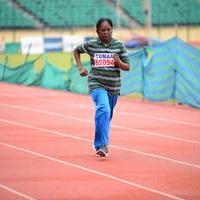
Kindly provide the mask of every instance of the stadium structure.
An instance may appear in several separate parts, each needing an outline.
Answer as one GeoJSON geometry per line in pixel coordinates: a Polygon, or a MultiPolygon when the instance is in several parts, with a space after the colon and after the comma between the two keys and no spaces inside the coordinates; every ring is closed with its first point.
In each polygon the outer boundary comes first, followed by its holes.
{"type": "Polygon", "coordinates": [[[40,34],[47,35],[63,35],[70,32],[77,33],[83,32],[83,34],[90,35],[94,32],[93,28],[95,23],[98,18],[103,16],[112,18],[115,23],[116,28],[121,30],[116,32],[117,36],[122,37],[122,39],[130,39],[133,33],[136,33],[140,35],[164,39],[168,39],[176,35],[187,41],[196,42],[199,34],[200,14],[200,0],[117,0],[33,0],[0,0],[0,41],[3,42],[7,41],[12,42],[18,41],[25,35],[36,35],[40,34]]]}
{"type": "MultiPolygon", "coordinates": [[[[124,41],[128,49],[132,68],[129,74],[122,75],[122,89],[121,94],[126,95],[132,93],[140,94],[143,98],[155,101],[166,101],[171,100],[196,107],[200,107],[200,89],[199,84],[200,78],[199,61],[200,54],[199,50],[200,42],[200,0],[0,0],[0,75],[1,81],[29,85],[34,85],[56,89],[62,89],[82,93],[88,93],[85,79],[80,79],[74,67],[73,57],[71,53],[74,46],[91,38],[96,37],[95,24],[100,17],[108,17],[112,19],[114,23],[114,37],[124,41]]],[[[86,55],[85,60],[85,65],[89,67],[88,58],[86,55]]]]}

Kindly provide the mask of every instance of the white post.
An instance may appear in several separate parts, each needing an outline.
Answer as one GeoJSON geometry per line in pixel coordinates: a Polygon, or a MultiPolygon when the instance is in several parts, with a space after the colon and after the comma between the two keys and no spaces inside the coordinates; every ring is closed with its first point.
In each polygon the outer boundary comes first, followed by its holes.
{"type": "Polygon", "coordinates": [[[115,0],[115,5],[116,3],[115,8],[116,6],[116,11],[115,16],[116,14],[115,18],[116,16],[116,28],[120,28],[120,20],[119,15],[120,17],[119,8],[119,1],[117,0],[115,0]]]}
{"type": "Polygon", "coordinates": [[[151,42],[151,37],[152,21],[152,9],[151,0],[144,0],[144,7],[145,21],[145,25],[147,33],[147,36],[149,40],[149,45],[151,42]]]}

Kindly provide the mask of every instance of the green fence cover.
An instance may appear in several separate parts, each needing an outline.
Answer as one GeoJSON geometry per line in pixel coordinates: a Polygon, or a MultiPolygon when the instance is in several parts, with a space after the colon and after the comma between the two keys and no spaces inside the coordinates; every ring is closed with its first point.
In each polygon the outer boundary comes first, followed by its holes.
{"type": "Polygon", "coordinates": [[[133,51],[129,53],[130,67],[130,71],[121,71],[121,85],[122,85],[120,93],[122,95],[126,95],[132,93],[143,93],[143,65],[142,60],[144,56],[144,50],[140,50],[138,51],[133,51]]]}
{"type": "Polygon", "coordinates": [[[14,83],[28,85],[38,85],[39,73],[36,72],[34,68],[34,64],[35,60],[34,61],[28,62],[23,64],[16,68],[11,68],[13,67],[6,66],[6,61],[4,64],[0,63],[0,68],[1,80],[4,81],[11,83],[14,83]]]}
{"type": "Polygon", "coordinates": [[[197,49],[177,38],[174,38],[153,47],[146,48],[147,55],[151,54],[150,57],[143,58],[144,78],[144,94],[145,98],[155,101],[162,101],[170,99],[174,99],[184,104],[193,105],[191,106],[200,107],[200,51],[197,49]]]}
{"type": "Polygon", "coordinates": [[[9,42],[11,43],[6,43],[5,48],[5,53],[10,54],[16,53],[20,53],[21,51],[20,43],[19,43],[9,42]]]}
{"type": "MultiPolygon", "coordinates": [[[[89,92],[88,86],[87,83],[87,77],[82,77],[80,76],[78,71],[75,65],[74,64],[69,72],[69,79],[68,90],[71,91],[76,92],[74,93],[88,94],[89,92]]],[[[84,65],[84,66],[89,72],[90,68],[90,62],[85,62],[84,65]]]]}
{"type": "Polygon", "coordinates": [[[68,88],[69,77],[69,73],[66,71],[59,69],[51,63],[46,59],[45,62],[45,66],[40,73],[39,85],[42,87],[54,89],[65,90],[68,88]]]}

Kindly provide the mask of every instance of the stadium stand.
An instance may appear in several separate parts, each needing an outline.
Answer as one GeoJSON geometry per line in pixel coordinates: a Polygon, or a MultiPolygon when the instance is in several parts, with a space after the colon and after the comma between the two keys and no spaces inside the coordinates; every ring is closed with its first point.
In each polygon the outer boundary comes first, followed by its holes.
{"type": "MultiPolygon", "coordinates": [[[[165,1],[155,0],[151,0],[152,4],[152,23],[154,26],[165,25],[171,25],[175,24],[186,25],[190,24],[194,25],[196,24],[200,24],[200,3],[196,0],[171,0],[165,1]]],[[[145,23],[145,7],[142,0],[120,0],[119,1],[121,5],[127,13],[129,15],[135,20],[139,22],[142,25],[146,24],[145,23]]]]}
{"type": "MultiPolygon", "coordinates": [[[[73,41],[77,42],[80,35],[85,40],[86,36],[93,37],[93,35],[85,34],[85,30],[93,29],[94,24],[99,17],[110,17],[115,23],[120,22],[121,27],[131,27],[128,29],[117,29],[118,33],[127,41],[129,31],[131,42],[136,38],[148,42],[141,48],[129,49],[129,55],[132,68],[128,74],[122,73],[122,86],[121,95],[135,94],[152,101],[170,101],[177,102],[200,108],[200,92],[199,81],[200,73],[199,69],[200,63],[200,51],[189,45],[190,41],[199,42],[199,26],[192,25],[200,25],[200,0],[151,0],[152,4],[152,29],[153,35],[149,34],[145,23],[147,10],[143,4],[143,0],[0,0],[0,43],[3,53],[0,53],[0,81],[58,89],[87,94],[88,92],[86,79],[80,78],[73,61],[73,54],[67,49],[72,49],[73,41]],[[158,40],[157,44],[148,43],[156,33],[159,39],[175,37],[167,41],[158,40]],[[130,26],[131,21],[140,26],[139,34],[132,33],[137,29],[130,26]],[[187,43],[179,39],[178,35],[184,37],[187,43]],[[31,30],[18,30],[16,29],[31,28],[31,30]],[[146,37],[140,36],[140,34],[146,33],[146,37]],[[171,27],[165,27],[161,30],[162,25],[171,27]],[[176,24],[186,26],[173,26],[176,24]],[[44,29],[36,29],[39,27],[44,27],[44,29]],[[76,27],[81,29],[71,29],[76,27]],[[2,30],[4,29],[14,29],[12,30],[2,30]],[[6,38],[8,32],[10,36],[6,38]],[[57,53],[55,49],[60,49],[57,53]],[[52,53],[50,49],[54,49],[52,53]]],[[[85,66],[90,68],[90,63],[85,56],[85,66]]]]}
{"type": "MultiPolygon", "coordinates": [[[[67,1],[59,0],[0,0],[1,5],[0,10],[0,27],[5,28],[27,28],[27,27],[31,28],[38,27],[37,21],[41,23],[41,26],[54,28],[61,27],[93,27],[96,20],[100,17],[110,17],[115,23],[119,23],[121,27],[130,27],[130,22],[127,18],[137,23],[141,26],[145,26],[145,15],[147,11],[142,0],[65,0],[67,1]],[[117,12],[120,10],[120,14],[117,12]]],[[[198,0],[171,0],[165,1],[155,0],[151,0],[152,4],[152,25],[154,26],[179,24],[182,25],[196,25],[200,24],[200,4],[198,0]]]]}
{"type": "Polygon", "coordinates": [[[30,27],[34,27],[34,25],[35,25],[33,20],[28,18],[23,12],[8,1],[6,0],[0,0],[0,27],[3,28],[19,28],[26,27],[26,28],[30,27]]]}
{"type": "MultiPolygon", "coordinates": [[[[60,0],[38,0],[34,1],[30,0],[18,0],[16,1],[32,13],[37,16],[43,21],[46,26],[53,27],[90,27],[94,25],[94,20],[97,20],[100,16],[111,17],[115,22],[116,15],[115,8],[108,4],[107,5],[107,1],[87,0],[70,0],[66,1],[60,0]]],[[[120,17],[120,23],[124,26],[128,25],[123,17],[120,17]]]]}

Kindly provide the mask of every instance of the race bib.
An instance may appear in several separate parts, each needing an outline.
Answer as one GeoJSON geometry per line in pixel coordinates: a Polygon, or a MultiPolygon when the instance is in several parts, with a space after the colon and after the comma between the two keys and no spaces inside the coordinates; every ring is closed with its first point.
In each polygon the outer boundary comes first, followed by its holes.
{"type": "Polygon", "coordinates": [[[113,53],[95,53],[94,56],[94,67],[115,67],[115,63],[113,57],[113,53]]]}

